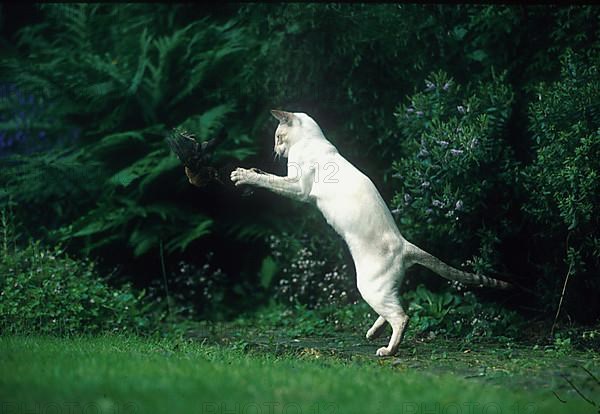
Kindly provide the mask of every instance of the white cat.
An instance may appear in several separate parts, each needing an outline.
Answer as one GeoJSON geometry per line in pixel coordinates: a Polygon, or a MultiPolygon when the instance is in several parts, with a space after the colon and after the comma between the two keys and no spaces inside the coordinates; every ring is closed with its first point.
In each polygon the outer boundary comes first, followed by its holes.
{"type": "Polygon", "coordinates": [[[231,180],[237,185],[245,184],[264,188],[281,195],[317,205],[327,221],[347,243],[356,267],[357,285],[360,294],[379,316],[365,336],[369,339],[375,338],[387,322],[392,326],[392,335],[388,346],[377,349],[376,356],[393,355],[397,350],[409,319],[399,302],[398,289],[408,268],[414,264],[420,264],[448,279],[470,284],[502,288],[511,286],[505,282],[455,269],[404,239],[397,228],[388,208],[371,180],[346,160],[324,136],[318,124],[307,114],[272,110],[271,114],[281,122],[276,130],[274,150],[277,155],[288,158],[288,175],[284,177],[264,173],[258,170],[238,168],[231,173],[231,180]]]}

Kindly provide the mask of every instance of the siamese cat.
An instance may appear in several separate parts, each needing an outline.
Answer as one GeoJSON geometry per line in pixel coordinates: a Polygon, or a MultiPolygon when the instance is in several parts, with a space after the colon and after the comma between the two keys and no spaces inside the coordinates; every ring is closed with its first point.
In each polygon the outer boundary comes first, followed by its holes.
{"type": "Polygon", "coordinates": [[[409,319],[399,301],[398,290],[408,268],[415,264],[423,265],[446,279],[464,283],[499,288],[509,288],[509,283],[484,276],[462,271],[450,266],[406,240],[400,233],[390,211],[371,180],[343,157],[332,143],[327,140],[318,124],[308,114],[271,110],[272,115],[280,122],[275,133],[274,148],[275,154],[288,159],[288,174],[284,177],[265,173],[259,170],[238,168],[231,172],[230,178],[236,186],[247,185],[264,188],[280,195],[311,204],[315,204],[327,221],[347,243],[356,268],[357,286],[362,297],[379,316],[366,334],[367,339],[374,339],[388,322],[393,329],[388,345],[376,350],[376,356],[390,356],[396,353],[409,319]]]}

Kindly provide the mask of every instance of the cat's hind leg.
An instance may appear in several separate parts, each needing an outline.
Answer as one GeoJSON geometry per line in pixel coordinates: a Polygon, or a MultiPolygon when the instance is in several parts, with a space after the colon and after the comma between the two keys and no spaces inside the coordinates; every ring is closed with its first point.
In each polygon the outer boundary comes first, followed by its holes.
{"type": "Polygon", "coordinates": [[[372,326],[367,332],[365,337],[369,340],[372,340],[376,338],[382,333],[384,326],[385,328],[386,319],[381,316],[379,316],[372,326]]]}
{"type": "Polygon", "coordinates": [[[380,317],[369,331],[370,332],[374,327],[376,332],[387,321],[392,326],[392,334],[388,346],[379,348],[376,353],[377,356],[390,356],[395,354],[403,337],[409,319],[401,305],[399,299],[397,289],[399,278],[389,275],[382,276],[371,278],[363,278],[359,277],[359,290],[362,296],[366,301],[380,317]]]}
{"type": "Polygon", "coordinates": [[[408,323],[409,318],[398,302],[397,304],[392,305],[386,304],[387,309],[385,311],[385,318],[390,324],[392,328],[392,334],[388,346],[379,348],[376,352],[376,356],[390,356],[395,354],[403,338],[404,333],[408,323]]]}

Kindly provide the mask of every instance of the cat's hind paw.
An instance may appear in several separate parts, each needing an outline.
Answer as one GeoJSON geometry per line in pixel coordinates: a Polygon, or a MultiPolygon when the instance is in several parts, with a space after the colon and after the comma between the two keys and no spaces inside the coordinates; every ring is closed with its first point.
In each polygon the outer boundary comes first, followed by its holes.
{"type": "Polygon", "coordinates": [[[383,357],[388,356],[392,356],[395,352],[390,351],[387,347],[380,347],[376,352],[376,356],[383,357]]]}
{"type": "Polygon", "coordinates": [[[373,340],[377,338],[381,335],[384,330],[385,326],[383,325],[378,326],[374,325],[374,326],[370,328],[367,332],[365,336],[367,340],[373,340]]]}
{"type": "Polygon", "coordinates": [[[367,340],[372,340],[379,336],[379,330],[371,328],[371,329],[368,330],[365,336],[367,340]]]}

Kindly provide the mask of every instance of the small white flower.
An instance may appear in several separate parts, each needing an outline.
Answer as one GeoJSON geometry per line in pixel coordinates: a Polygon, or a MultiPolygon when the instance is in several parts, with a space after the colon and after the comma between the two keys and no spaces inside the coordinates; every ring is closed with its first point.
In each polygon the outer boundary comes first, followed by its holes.
{"type": "Polygon", "coordinates": [[[459,113],[464,114],[466,113],[465,109],[462,105],[458,105],[460,106],[457,106],[457,109],[459,113]]]}
{"type": "Polygon", "coordinates": [[[442,201],[435,199],[432,201],[432,205],[435,207],[437,207],[441,208],[445,205],[444,204],[442,201]]]}

